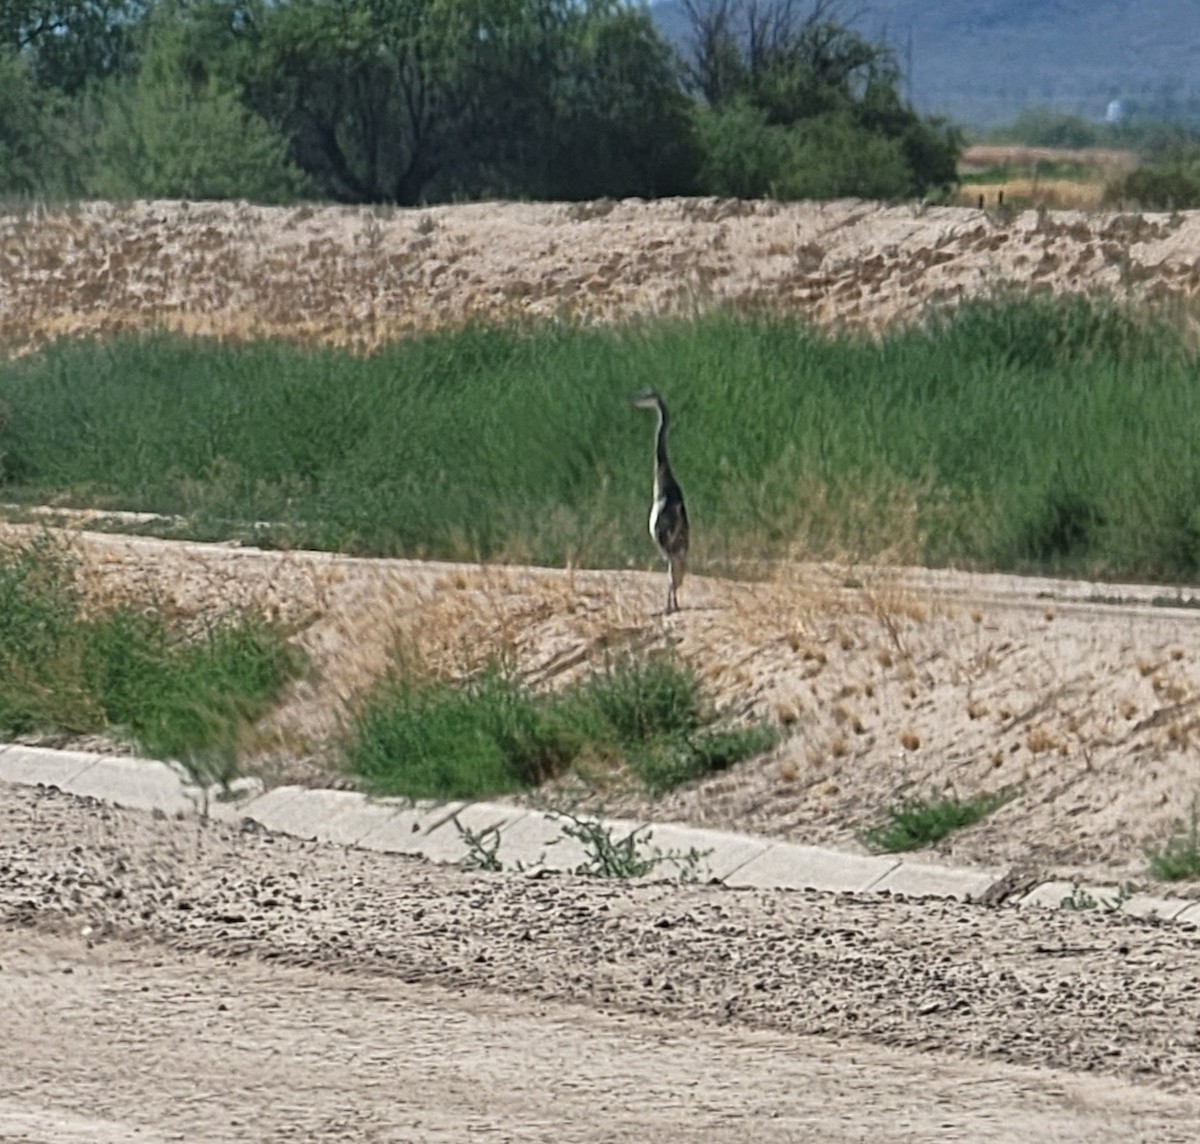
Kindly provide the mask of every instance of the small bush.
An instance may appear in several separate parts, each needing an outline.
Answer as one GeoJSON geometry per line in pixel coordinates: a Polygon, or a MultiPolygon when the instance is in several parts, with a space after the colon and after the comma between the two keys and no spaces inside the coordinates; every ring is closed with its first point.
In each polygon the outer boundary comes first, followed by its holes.
{"type": "MultiPolygon", "coordinates": [[[[698,131],[704,157],[699,176],[702,193],[744,198],[769,196],[783,200],[824,199],[848,196],[894,200],[920,191],[927,168],[936,167],[935,153],[941,142],[938,132],[917,130],[904,137],[868,128],[846,114],[827,113],[787,125],[771,122],[766,112],[744,100],[736,100],[720,110],[699,112],[698,131]]],[[[948,181],[953,181],[952,162],[948,181]]]]}
{"type": "Polygon", "coordinates": [[[641,660],[627,655],[597,673],[564,698],[565,717],[580,731],[588,727],[608,751],[619,754],[647,789],[656,796],[689,780],[726,768],[743,759],[772,748],[778,734],[766,724],[734,728],[707,699],[695,673],[669,655],[655,655],[641,660]]]}
{"type": "Polygon", "coordinates": [[[779,739],[777,733],[764,723],[746,728],[722,728],[657,738],[643,745],[630,748],[627,755],[628,765],[652,794],[661,794],[685,782],[726,769],[741,760],[771,749],[779,739]]]}
{"type": "Polygon", "coordinates": [[[356,719],[348,754],[349,765],[381,793],[420,798],[469,798],[487,794],[508,793],[533,786],[559,773],[574,755],[574,745],[564,728],[532,693],[494,666],[461,688],[447,683],[395,679],[372,695],[356,719]]]}
{"type": "Polygon", "coordinates": [[[1200,162],[1193,158],[1190,162],[1179,159],[1144,165],[1110,184],[1105,190],[1103,201],[1108,206],[1132,204],[1144,210],[1185,210],[1200,207],[1200,162]]]}
{"type": "Polygon", "coordinates": [[[630,656],[622,657],[588,678],[569,699],[567,707],[581,717],[590,709],[601,717],[612,735],[625,747],[690,732],[709,718],[696,676],[689,669],[680,667],[671,656],[659,655],[640,660],[630,656]]]}
{"type": "Polygon", "coordinates": [[[956,830],[970,826],[982,820],[1016,796],[1015,790],[1008,789],[997,792],[985,792],[970,800],[950,798],[933,801],[914,799],[888,809],[886,821],[863,831],[863,843],[874,853],[887,853],[913,850],[934,844],[956,830]]]}
{"type": "Polygon", "coordinates": [[[1163,849],[1149,854],[1149,870],[1153,877],[1165,881],[1180,881],[1200,878],[1200,800],[1193,799],[1188,823],[1179,825],[1163,849]]]}

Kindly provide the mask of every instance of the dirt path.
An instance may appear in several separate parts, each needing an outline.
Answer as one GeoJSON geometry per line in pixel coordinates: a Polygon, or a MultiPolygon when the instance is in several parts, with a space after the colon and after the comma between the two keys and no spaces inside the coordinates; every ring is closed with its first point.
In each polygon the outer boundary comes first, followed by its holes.
{"type": "Polygon", "coordinates": [[[1192,1141],[1200,1130],[1200,1100],[1092,1076],[950,1059],[946,1056],[647,1015],[602,1013],[581,1005],[519,1001],[493,993],[342,975],[333,966],[303,970],[247,961],[230,963],[121,941],[87,947],[81,939],[0,929],[0,992],[9,1021],[0,1071],[0,1139],[48,1144],[114,1144],[125,1141],[439,1141],[488,1140],[566,1142],[622,1140],[755,1141],[989,1141],[1192,1141]]]}
{"type": "Polygon", "coordinates": [[[567,1140],[674,1139],[754,1139],[1195,1140],[1200,1132],[1200,992],[1194,983],[1200,932],[1112,915],[970,907],[951,903],[475,874],[216,824],[166,821],[42,789],[0,788],[0,1119],[2,1139],[47,1141],[161,1139],[567,1140]]]}

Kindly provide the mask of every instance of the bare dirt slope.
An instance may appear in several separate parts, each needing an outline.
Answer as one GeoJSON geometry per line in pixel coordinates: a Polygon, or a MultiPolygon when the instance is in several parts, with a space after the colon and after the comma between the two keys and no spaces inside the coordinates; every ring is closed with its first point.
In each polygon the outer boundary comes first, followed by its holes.
{"type": "MultiPolygon", "coordinates": [[[[93,589],[105,599],[130,595],[193,615],[251,599],[297,625],[318,673],[295,691],[264,733],[259,762],[283,776],[331,782],[329,745],[347,706],[384,669],[398,637],[445,671],[462,671],[503,646],[513,648],[532,681],[555,685],[620,647],[674,642],[739,713],[781,721],[793,735],[780,753],[647,807],[610,793],[612,808],[850,847],[887,804],[907,797],[1019,787],[1022,794],[982,827],[952,837],[941,853],[957,861],[1078,873],[1138,876],[1147,846],[1161,846],[1200,788],[1196,765],[1200,676],[1191,611],[1089,602],[1154,594],[1114,588],[921,573],[791,567],[755,584],[697,578],[688,583],[685,613],[665,624],[657,615],[662,582],[638,575],[378,563],[89,537],[82,539],[93,589]]],[[[407,211],[165,202],[87,205],[0,215],[0,343],[26,348],[52,336],[162,326],[232,337],[261,333],[368,348],[415,330],[466,320],[566,316],[601,321],[723,304],[802,311],[820,321],[881,327],[965,296],[1005,286],[1188,300],[1200,282],[1200,213],[1149,216],[1088,213],[1003,213],[862,203],[794,204],[708,200],[566,204],[490,203],[407,211]]]]}
{"type": "Polygon", "coordinates": [[[0,1139],[57,1144],[135,1140],[675,1140],[1096,1141],[1192,1142],[1200,1133],[1197,930],[1122,917],[801,894],[479,875],[221,825],[174,822],[30,787],[0,789],[0,1139]]]}
{"type": "Polygon", "coordinates": [[[0,215],[0,344],[28,345],[52,336],[160,326],[228,336],[267,334],[368,348],[416,330],[477,319],[571,317],[592,320],[694,311],[716,304],[801,311],[820,323],[881,327],[945,303],[1014,283],[1055,291],[1108,291],[1136,298],[1192,297],[1200,283],[1200,214],[1124,215],[1076,212],[987,213],[965,208],[884,207],[862,201],[787,204],[706,198],[568,204],[496,203],[399,210],[328,207],[267,208],[225,203],[84,204],[70,209],[0,215]]]}
{"type": "MultiPolygon", "coordinates": [[[[780,566],[767,581],[743,582],[696,576],[686,582],[681,613],[661,616],[664,575],[372,560],[83,533],[74,539],[90,592],[97,601],[138,599],[186,619],[250,604],[294,625],[314,668],[261,729],[256,766],[273,778],[342,785],[334,747],[347,707],[387,668],[398,645],[444,675],[466,674],[503,650],[536,686],[558,686],[624,649],[674,648],[697,669],[719,701],[742,716],[782,724],[789,737],[775,752],[652,802],[614,782],[598,796],[611,812],[686,822],[856,850],[861,832],[898,801],[1015,788],[1017,796],[985,822],[938,845],[938,860],[1062,876],[1142,880],[1147,849],[1163,845],[1200,790],[1195,754],[1200,736],[1200,666],[1195,653],[1200,613],[1164,589],[903,569],[780,566]]],[[[30,526],[0,526],[0,542],[30,534],[30,526]]]]}

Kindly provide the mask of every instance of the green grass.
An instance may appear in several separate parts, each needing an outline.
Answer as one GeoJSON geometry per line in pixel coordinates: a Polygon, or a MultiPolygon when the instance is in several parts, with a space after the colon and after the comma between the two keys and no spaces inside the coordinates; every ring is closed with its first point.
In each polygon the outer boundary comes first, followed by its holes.
{"type": "Polygon", "coordinates": [[[872,558],[1110,577],[1181,578],[1200,572],[1200,395],[1197,356],[1170,326],[1093,302],[1036,297],[976,303],[883,339],[819,334],[798,320],[726,314],[605,329],[555,325],[470,329],[415,338],[367,358],[272,343],[238,345],[166,336],[60,343],[0,365],[0,493],[5,499],[183,513],[191,536],[248,538],[368,554],[527,560],[554,565],[657,566],[644,526],[649,497],[652,420],[629,407],[629,395],[651,383],[666,395],[673,414],[672,459],[689,501],[697,569],[755,557],[872,558]]]}
{"type": "Polygon", "coordinates": [[[544,703],[497,668],[490,668],[463,686],[399,678],[377,688],[355,718],[347,755],[350,769],[363,776],[378,793],[421,798],[467,798],[514,792],[535,786],[559,773],[574,755],[577,746],[566,725],[554,717],[544,703]]]}
{"type": "Polygon", "coordinates": [[[221,771],[227,767],[249,722],[264,713],[285,682],[301,668],[300,660],[279,629],[250,613],[219,618],[199,633],[181,634],[155,615],[125,607],[98,614],[87,613],[73,579],[70,555],[47,539],[19,549],[0,549],[0,735],[116,732],[152,756],[178,759],[198,768],[221,771]]]}
{"type": "Polygon", "coordinates": [[[1195,880],[1200,877],[1200,800],[1193,800],[1188,823],[1179,825],[1164,848],[1149,855],[1149,870],[1152,876],[1163,881],[1195,880]]]}
{"type": "Polygon", "coordinates": [[[1095,181],[1098,176],[1097,168],[1083,163],[1076,162],[1039,160],[1033,163],[1019,163],[990,166],[979,170],[962,172],[960,180],[963,185],[1003,183],[1019,179],[1069,180],[1084,183],[1095,181]]]}
{"type": "Polygon", "coordinates": [[[951,798],[936,800],[913,799],[887,809],[885,821],[865,830],[862,836],[864,844],[874,853],[888,853],[915,850],[934,844],[955,831],[976,824],[1016,796],[1012,789],[995,792],[985,792],[968,801],[951,798]]]}
{"type": "Polygon", "coordinates": [[[491,667],[460,686],[400,674],[378,687],[356,711],[346,745],[346,764],[378,793],[419,798],[474,798],[526,790],[571,771],[586,781],[599,765],[608,770],[622,763],[654,795],[772,747],[778,734],[766,725],[735,727],[706,701],[694,673],[666,654],[637,660],[626,657],[557,694],[535,694],[499,667],[491,667]]]}

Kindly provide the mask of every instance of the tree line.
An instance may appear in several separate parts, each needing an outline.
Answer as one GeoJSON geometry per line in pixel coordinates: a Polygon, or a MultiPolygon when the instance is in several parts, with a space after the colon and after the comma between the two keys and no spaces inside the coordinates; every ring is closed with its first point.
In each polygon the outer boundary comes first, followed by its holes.
{"type": "Polygon", "coordinates": [[[849,27],[838,0],[681,0],[691,34],[683,51],[666,42],[645,5],[615,0],[5,0],[0,5],[0,194],[50,196],[244,198],[269,203],[311,198],[403,205],[482,198],[579,199],[690,194],[793,198],[857,195],[884,199],[938,194],[953,184],[961,137],[951,124],[918,115],[902,94],[902,77],[892,50],[849,27]]]}

